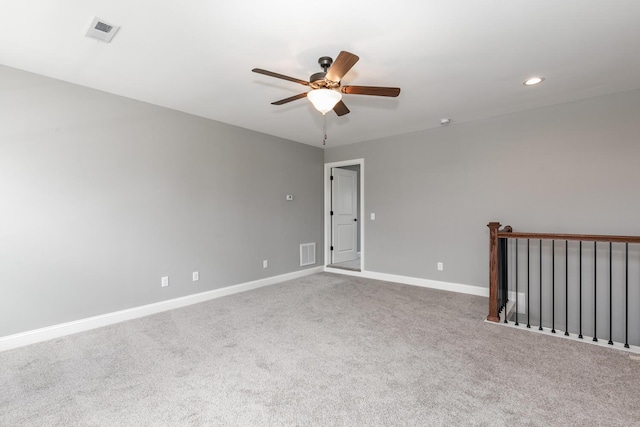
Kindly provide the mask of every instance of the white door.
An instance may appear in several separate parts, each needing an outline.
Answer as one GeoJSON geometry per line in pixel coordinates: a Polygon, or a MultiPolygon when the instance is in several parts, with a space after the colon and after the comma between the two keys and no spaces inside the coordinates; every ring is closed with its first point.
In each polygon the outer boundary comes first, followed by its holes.
{"type": "Polygon", "coordinates": [[[332,204],[331,208],[333,213],[332,217],[332,263],[338,263],[346,261],[357,259],[357,229],[358,225],[357,204],[357,172],[350,170],[338,168],[332,168],[332,204]]]}

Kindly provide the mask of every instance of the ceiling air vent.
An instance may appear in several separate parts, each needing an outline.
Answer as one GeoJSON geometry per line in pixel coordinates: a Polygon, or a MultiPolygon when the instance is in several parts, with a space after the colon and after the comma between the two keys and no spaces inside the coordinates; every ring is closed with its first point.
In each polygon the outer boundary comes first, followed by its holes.
{"type": "Polygon", "coordinates": [[[86,33],[86,36],[92,38],[102,41],[106,43],[110,43],[113,38],[120,27],[112,25],[96,17],[93,20],[86,33]]]}

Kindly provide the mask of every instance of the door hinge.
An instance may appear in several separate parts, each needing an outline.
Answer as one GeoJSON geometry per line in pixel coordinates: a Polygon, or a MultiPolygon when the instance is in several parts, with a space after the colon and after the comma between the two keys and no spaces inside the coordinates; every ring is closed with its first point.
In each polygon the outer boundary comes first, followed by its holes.
{"type": "Polygon", "coordinates": [[[331,216],[335,214],[334,213],[333,211],[330,211],[330,214],[331,216]]]}
{"type": "Polygon", "coordinates": [[[330,250],[333,251],[334,249],[334,247],[332,246],[330,246],[330,250]]]}
{"type": "Polygon", "coordinates": [[[333,180],[335,178],[332,176],[330,176],[330,180],[333,180]]]}

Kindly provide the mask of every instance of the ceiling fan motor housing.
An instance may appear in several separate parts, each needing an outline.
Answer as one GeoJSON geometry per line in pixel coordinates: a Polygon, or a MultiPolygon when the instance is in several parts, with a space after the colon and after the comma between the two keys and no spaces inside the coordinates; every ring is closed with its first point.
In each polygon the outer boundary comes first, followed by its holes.
{"type": "Polygon", "coordinates": [[[325,87],[327,82],[325,80],[326,72],[319,72],[311,75],[309,79],[310,85],[311,87],[315,89],[325,87]]]}

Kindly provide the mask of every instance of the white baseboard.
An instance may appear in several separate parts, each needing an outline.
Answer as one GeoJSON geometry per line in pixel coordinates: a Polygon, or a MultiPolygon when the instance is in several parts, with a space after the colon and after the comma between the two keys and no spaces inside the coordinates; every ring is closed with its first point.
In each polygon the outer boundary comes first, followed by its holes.
{"type": "Polygon", "coordinates": [[[584,335],[581,340],[576,333],[572,333],[569,335],[564,335],[564,331],[556,329],[556,333],[551,333],[551,328],[545,327],[540,331],[538,325],[531,325],[531,329],[526,327],[526,323],[521,323],[517,327],[513,321],[505,324],[502,319],[498,322],[493,322],[485,319],[485,323],[518,329],[523,331],[537,333],[552,337],[570,340],[582,343],[594,345],[610,349],[615,349],[640,354],[640,346],[630,345],[629,348],[625,348],[623,343],[615,342],[611,346],[606,339],[601,338],[597,341],[593,341],[592,337],[584,335]]]}
{"type": "Polygon", "coordinates": [[[203,292],[173,299],[150,304],[78,320],[11,335],[0,337],[0,352],[52,339],[117,323],[150,315],[226,296],[243,292],[322,272],[324,268],[320,266],[262,279],[203,292]]]}
{"type": "Polygon", "coordinates": [[[366,271],[360,271],[362,272],[326,267],[324,271],[338,274],[349,275],[379,280],[429,288],[479,296],[489,297],[489,289],[484,287],[425,279],[399,275],[366,271]]]}

